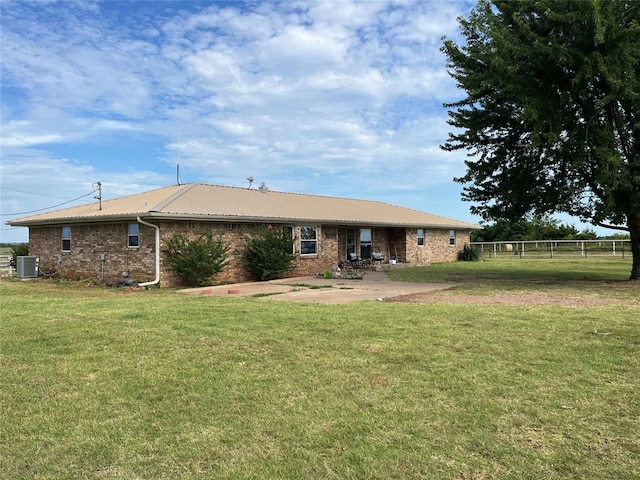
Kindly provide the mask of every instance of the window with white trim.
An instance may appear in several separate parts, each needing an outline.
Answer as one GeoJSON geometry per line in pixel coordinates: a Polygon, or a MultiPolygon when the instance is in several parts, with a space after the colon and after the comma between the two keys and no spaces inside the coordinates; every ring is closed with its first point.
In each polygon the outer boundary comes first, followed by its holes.
{"type": "Polygon", "coordinates": [[[62,241],[61,250],[64,251],[71,251],[71,227],[69,226],[66,226],[62,227],[62,241]]]}
{"type": "Polygon", "coordinates": [[[417,229],[417,245],[420,246],[424,246],[425,242],[425,238],[424,229],[417,229]]]}
{"type": "Polygon", "coordinates": [[[128,247],[135,248],[139,247],[139,223],[132,223],[128,225],[128,247]]]}
{"type": "Polygon", "coordinates": [[[449,233],[449,245],[451,246],[455,246],[456,240],[456,234],[455,230],[450,230],[449,233]]]}
{"type": "Polygon", "coordinates": [[[300,253],[303,255],[317,254],[318,250],[317,245],[317,227],[313,226],[300,226],[300,253]]]}

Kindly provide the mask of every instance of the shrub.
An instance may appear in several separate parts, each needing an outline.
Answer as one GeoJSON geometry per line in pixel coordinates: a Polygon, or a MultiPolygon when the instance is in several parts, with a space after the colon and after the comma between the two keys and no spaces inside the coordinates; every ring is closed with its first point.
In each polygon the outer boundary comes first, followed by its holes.
{"type": "Polygon", "coordinates": [[[458,254],[458,260],[463,261],[478,261],[480,258],[480,251],[477,247],[465,244],[462,250],[458,254]]]}
{"type": "Polygon", "coordinates": [[[214,276],[220,272],[228,263],[228,253],[229,245],[223,241],[220,237],[214,238],[211,232],[204,232],[195,240],[190,240],[185,236],[177,234],[164,241],[166,248],[165,252],[170,266],[186,285],[194,287],[208,285],[214,276]]]}
{"type": "Polygon", "coordinates": [[[295,257],[292,253],[294,240],[285,232],[276,230],[271,228],[267,228],[255,235],[246,239],[246,247],[243,253],[243,260],[245,266],[253,278],[260,281],[270,280],[284,277],[285,273],[289,270],[295,257]]]}
{"type": "Polygon", "coordinates": [[[17,256],[28,256],[29,252],[28,244],[24,243],[19,244],[11,246],[11,258],[9,261],[11,266],[15,268],[17,265],[17,256]]]}

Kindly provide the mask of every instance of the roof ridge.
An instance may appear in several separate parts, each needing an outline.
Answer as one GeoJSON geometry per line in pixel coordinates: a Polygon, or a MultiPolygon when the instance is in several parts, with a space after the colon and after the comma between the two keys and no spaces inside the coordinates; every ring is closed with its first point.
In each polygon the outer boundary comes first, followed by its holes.
{"type": "Polygon", "coordinates": [[[197,183],[187,183],[180,189],[159,203],[150,208],[149,211],[154,211],[159,212],[168,205],[187,192],[199,184],[197,183]]]}

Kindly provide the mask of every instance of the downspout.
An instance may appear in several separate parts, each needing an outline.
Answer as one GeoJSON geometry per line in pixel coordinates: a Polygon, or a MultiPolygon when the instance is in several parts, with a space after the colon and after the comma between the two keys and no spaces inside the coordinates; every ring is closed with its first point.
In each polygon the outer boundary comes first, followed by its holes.
{"type": "Polygon", "coordinates": [[[144,287],[152,285],[158,284],[160,280],[160,229],[158,226],[144,221],[138,216],[137,219],[138,222],[144,225],[149,226],[155,229],[155,277],[153,281],[141,283],[137,283],[139,287],[144,287]]]}

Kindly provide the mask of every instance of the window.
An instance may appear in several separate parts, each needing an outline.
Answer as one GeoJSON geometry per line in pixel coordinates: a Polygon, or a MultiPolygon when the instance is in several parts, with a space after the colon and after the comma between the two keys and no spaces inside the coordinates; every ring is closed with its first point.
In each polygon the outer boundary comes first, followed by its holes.
{"type": "MultiPolygon", "coordinates": [[[[294,228],[291,226],[283,226],[282,229],[283,234],[286,238],[290,239],[294,239],[294,228]]],[[[295,254],[295,243],[293,243],[292,248],[292,254],[295,254]]]]}
{"type": "Polygon", "coordinates": [[[346,245],[347,257],[352,253],[356,254],[356,230],[354,229],[347,229],[346,232],[346,245]]]}
{"type": "Polygon", "coordinates": [[[317,228],[314,226],[302,226],[300,229],[300,253],[304,255],[305,254],[317,254],[317,228]]]}
{"type": "Polygon", "coordinates": [[[449,233],[449,244],[450,246],[454,246],[456,242],[456,234],[455,230],[450,230],[449,233]]]}
{"type": "Polygon", "coordinates": [[[135,223],[133,223],[128,225],[128,247],[138,247],[139,245],[139,224],[135,223]]]}
{"type": "Polygon", "coordinates": [[[63,227],[62,228],[62,251],[70,251],[71,249],[71,227],[67,226],[63,227]]]}
{"type": "Polygon", "coordinates": [[[360,255],[362,259],[370,259],[372,251],[372,230],[369,228],[360,229],[360,255]]]}
{"type": "Polygon", "coordinates": [[[424,246],[425,237],[424,234],[424,229],[418,229],[417,232],[417,245],[420,246],[424,246]]]}

